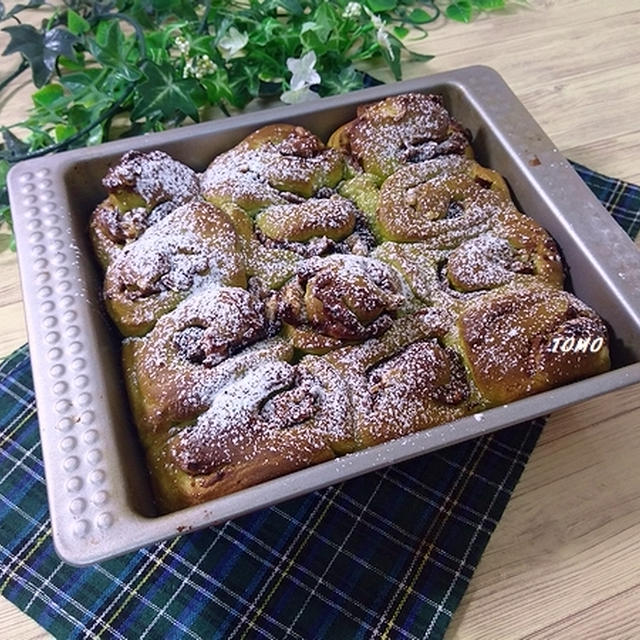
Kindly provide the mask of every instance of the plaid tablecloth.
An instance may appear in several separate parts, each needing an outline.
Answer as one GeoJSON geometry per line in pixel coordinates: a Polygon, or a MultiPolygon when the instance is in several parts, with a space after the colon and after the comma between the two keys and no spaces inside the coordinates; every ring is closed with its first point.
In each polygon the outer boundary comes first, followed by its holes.
{"type": "MultiPolygon", "coordinates": [[[[58,560],[52,545],[28,349],[25,345],[0,364],[0,592],[58,638],[167,638],[242,639],[246,638],[303,639],[441,638],[517,482],[540,433],[542,420],[520,425],[399,464],[202,531],[186,535],[92,567],[77,569],[58,560]]],[[[634,237],[640,229],[640,188],[575,166],[578,172],[623,227],[634,237]]]]}

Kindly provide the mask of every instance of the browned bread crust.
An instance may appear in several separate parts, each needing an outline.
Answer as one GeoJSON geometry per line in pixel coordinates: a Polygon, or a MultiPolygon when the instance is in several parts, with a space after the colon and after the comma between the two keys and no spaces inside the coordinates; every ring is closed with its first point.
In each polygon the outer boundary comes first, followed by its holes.
{"type": "Polygon", "coordinates": [[[424,161],[438,156],[455,154],[473,157],[469,133],[451,117],[444,105],[441,96],[412,93],[390,97],[376,103],[358,107],[356,118],[338,129],[329,139],[329,146],[343,151],[355,159],[364,171],[385,179],[403,166],[424,161]]]}
{"type": "Polygon", "coordinates": [[[133,417],[143,444],[159,510],[170,511],[222,496],[306,467],[606,370],[610,366],[607,327],[591,309],[562,289],[564,272],[559,250],[547,232],[516,208],[503,177],[471,159],[470,135],[447,112],[438,96],[406,94],[361,107],[356,118],[333,133],[328,146],[304,128],[283,123],[261,128],[211,162],[194,192],[192,171],[159,152],[126,154],[104,180],[111,194],[92,214],[91,233],[97,257],[105,269],[104,294],[107,309],[123,335],[123,366],[133,417]],[[173,166],[176,175],[161,186],[152,166],[162,175],[173,166]]]}

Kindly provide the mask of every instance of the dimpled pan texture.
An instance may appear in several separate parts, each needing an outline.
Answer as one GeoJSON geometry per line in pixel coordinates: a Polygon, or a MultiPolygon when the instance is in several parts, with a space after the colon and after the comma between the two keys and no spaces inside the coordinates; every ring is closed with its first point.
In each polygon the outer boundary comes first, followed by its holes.
{"type": "Polygon", "coordinates": [[[640,255],[493,69],[472,67],[295,106],[279,108],[22,162],[10,171],[9,184],[24,296],[54,539],[59,556],[74,565],[90,564],[190,530],[217,523],[369,471],[538,416],[579,401],[640,381],[640,255]],[[105,195],[100,179],[125,151],[161,149],[201,172],[213,156],[227,149],[259,127],[276,121],[303,125],[325,140],[332,131],[355,116],[356,105],[411,91],[440,92],[453,116],[472,131],[477,160],[505,176],[520,209],[543,225],[558,242],[569,271],[567,287],[596,310],[611,328],[613,371],[317,465],[167,516],[155,513],[142,456],[128,410],[120,366],[120,341],[101,305],[99,270],[93,260],[87,229],[89,215],[105,195]]]}

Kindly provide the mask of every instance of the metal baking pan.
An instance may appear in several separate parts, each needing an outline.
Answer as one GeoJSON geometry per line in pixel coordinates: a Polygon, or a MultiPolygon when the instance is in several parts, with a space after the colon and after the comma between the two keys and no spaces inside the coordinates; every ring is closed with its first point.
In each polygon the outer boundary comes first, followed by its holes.
{"type": "Polygon", "coordinates": [[[59,556],[73,565],[91,564],[189,530],[214,524],[345,479],[538,416],[579,401],[640,381],[640,253],[597,201],[497,73],[486,67],[477,66],[298,105],[283,107],[21,162],[8,175],[30,344],[54,541],[59,556]],[[337,459],[168,515],[155,514],[142,455],[129,414],[120,366],[119,344],[100,304],[101,278],[93,261],[87,230],[89,214],[105,196],[100,182],[110,164],[128,149],[162,149],[197,170],[203,170],[213,156],[229,148],[259,126],[280,121],[303,125],[326,140],[332,130],[354,117],[357,105],[407,91],[440,92],[453,115],[472,131],[478,161],[504,174],[521,209],[548,229],[560,246],[569,271],[568,288],[598,311],[611,327],[613,371],[337,459]]]}

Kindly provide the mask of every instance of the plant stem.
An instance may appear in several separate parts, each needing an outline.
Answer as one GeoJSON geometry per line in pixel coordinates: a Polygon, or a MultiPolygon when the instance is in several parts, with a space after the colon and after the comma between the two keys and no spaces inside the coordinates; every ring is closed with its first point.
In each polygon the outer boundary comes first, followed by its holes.
{"type": "Polygon", "coordinates": [[[0,91],[4,89],[7,85],[29,67],[29,63],[23,58],[19,66],[5,78],[0,82],[0,91]]]}
{"type": "Polygon", "coordinates": [[[119,110],[121,106],[128,98],[132,93],[135,88],[135,83],[130,83],[125,92],[113,105],[98,118],[73,135],[58,143],[18,156],[9,156],[9,162],[14,163],[24,160],[42,156],[52,152],[62,151],[79,140],[91,131],[95,127],[114,116],[119,110]]]}

